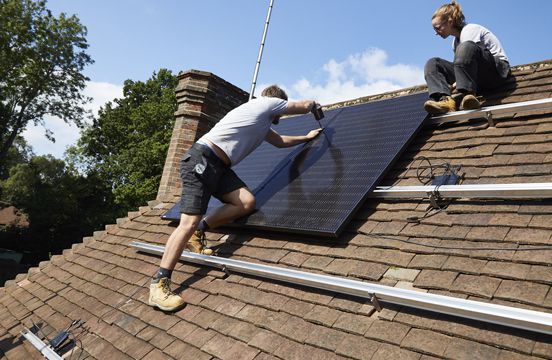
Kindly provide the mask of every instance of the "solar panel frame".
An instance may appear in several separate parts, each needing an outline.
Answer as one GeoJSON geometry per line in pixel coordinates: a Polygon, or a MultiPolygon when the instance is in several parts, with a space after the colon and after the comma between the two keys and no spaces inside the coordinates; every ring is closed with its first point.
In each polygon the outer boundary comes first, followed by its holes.
{"type": "MultiPolygon", "coordinates": [[[[266,142],[233,169],[245,181],[256,197],[258,210],[252,214],[227,225],[226,227],[250,228],[273,231],[281,231],[311,235],[337,237],[355,212],[364,202],[419,130],[427,116],[422,105],[427,97],[427,92],[326,111],[326,116],[320,123],[324,128],[323,133],[311,142],[291,148],[281,149],[275,148],[266,142]]],[[[281,120],[275,128],[280,134],[303,135],[318,125],[311,114],[281,120]]],[[[174,212],[180,208],[178,204],[163,217],[178,220],[181,214],[174,212]]],[[[208,213],[221,204],[214,198],[210,203],[208,213]]]]}

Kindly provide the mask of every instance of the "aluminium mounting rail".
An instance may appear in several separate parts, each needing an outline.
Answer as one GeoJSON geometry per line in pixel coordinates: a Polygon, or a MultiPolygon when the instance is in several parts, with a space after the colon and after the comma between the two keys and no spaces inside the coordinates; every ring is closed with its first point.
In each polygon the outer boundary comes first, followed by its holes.
{"type": "MultiPolygon", "coordinates": [[[[462,299],[458,298],[403,289],[332,276],[316,274],[307,272],[253,263],[214,256],[209,256],[192,253],[186,251],[181,254],[180,259],[192,263],[220,268],[225,272],[232,271],[280,281],[369,299],[446,314],[547,334],[552,335],[552,314],[494,304],[462,299]]],[[[165,251],[163,246],[137,242],[133,242],[129,245],[140,251],[160,255],[165,251]]]]}
{"type": "Polygon", "coordinates": [[[35,348],[39,350],[44,357],[50,360],[62,360],[63,358],[55,352],[55,350],[50,346],[46,344],[38,337],[28,329],[24,328],[22,332],[21,330],[21,335],[27,339],[35,348]]]}
{"type": "Polygon", "coordinates": [[[424,198],[436,193],[443,198],[491,198],[514,199],[535,199],[552,198],[552,183],[514,183],[510,184],[475,184],[453,185],[442,185],[438,186],[434,185],[424,186],[379,186],[370,193],[370,198],[400,199],[407,198],[424,198]]]}
{"type": "Polygon", "coordinates": [[[552,113],[552,98],[545,98],[547,99],[542,99],[506,104],[484,107],[480,109],[459,111],[454,112],[443,115],[430,117],[426,120],[425,124],[435,124],[481,118],[486,118],[491,126],[494,126],[493,120],[493,116],[505,114],[518,114],[530,111],[541,110],[550,110],[552,113]]]}

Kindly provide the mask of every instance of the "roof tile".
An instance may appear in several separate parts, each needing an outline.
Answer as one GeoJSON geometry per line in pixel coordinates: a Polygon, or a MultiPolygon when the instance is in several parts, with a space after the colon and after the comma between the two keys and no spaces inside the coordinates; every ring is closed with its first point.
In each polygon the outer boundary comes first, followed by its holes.
{"type": "Polygon", "coordinates": [[[399,345],[409,331],[410,327],[399,323],[387,321],[379,320],[373,322],[368,330],[365,335],[367,337],[376,340],[394,344],[399,345]]]}
{"type": "Polygon", "coordinates": [[[482,344],[476,343],[472,341],[467,341],[463,339],[455,339],[455,341],[450,342],[448,346],[444,355],[445,357],[458,359],[461,360],[491,360],[500,359],[500,351],[498,348],[482,344]]]}
{"type": "Polygon", "coordinates": [[[393,346],[386,344],[382,344],[374,355],[373,359],[384,359],[407,360],[417,360],[422,356],[418,353],[413,352],[393,346]]]}
{"type": "Polygon", "coordinates": [[[452,286],[452,290],[455,291],[487,298],[491,298],[501,283],[501,280],[496,278],[485,276],[476,276],[464,274],[460,274],[455,280],[452,286]]]}
{"type": "Polygon", "coordinates": [[[448,336],[431,331],[413,328],[408,333],[401,343],[401,347],[412,350],[437,356],[444,356],[446,350],[450,344],[454,342],[453,338],[448,336]]]}
{"type": "Polygon", "coordinates": [[[263,351],[268,353],[272,353],[280,346],[281,346],[285,339],[281,336],[272,332],[264,330],[259,330],[248,343],[248,344],[263,351]]]}
{"type": "Polygon", "coordinates": [[[188,359],[207,360],[212,359],[210,355],[184,342],[177,339],[170,346],[165,349],[165,352],[177,359],[187,360],[188,359]]]}
{"type": "Polygon", "coordinates": [[[326,326],[316,326],[313,330],[308,336],[305,340],[305,343],[321,348],[334,352],[342,341],[347,334],[338,330],[325,327],[326,326]]]}
{"type": "Polygon", "coordinates": [[[337,354],[351,357],[354,359],[364,360],[365,359],[372,359],[373,354],[377,351],[380,346],[378,342],[360,336],[349,334],[344,339],[338,346],[336,352],[337,354]]]}
{"type": "Polygon", "coordinates": [[[374,320],[373,318],[366,316],[360,316],[355,314],[347,313],[342,313],[333,325],[334,328],[342,330],[348,332],[360,335],[364,335],[374,320]]]}
{"type": "Polygon", "coordinates": [[[414,282],[414,285],[417,287],[431,289],[444,289],[446,290],[450,288],[458,275],[457,272],[450,271],[428,270],[422,270],[421,272],[414,282]]]}
{"type": "Polygon", "coordinates": [[[342,313],[340,311],[329,308],[323,306],[317,305],[312,309],[309,313],[305,314],[305,319],[306,319],[315,323],[328,326],[328,327],[332,326],[342,313]]]}
{"type": "Polygon", "coordinates": [[[523,280],[529,273],[532,266],[525,264],[508,263],[499,261],[488,261],[485,265],[481,272],[481,273],[498,277],[523,280]]]}
{"type": "Polygon", "coordinates": [[[520,243],[544,244],[548,244],[552,243],[552,229],[540,229],[528,228],[524,229],[512,228],[508,233],[505,239],[505,241],[520,243]]]}
{"type": "Polygon", "coordinates": [[[532,282],[524,281],[503,280],[495,294],[495,297],[514,301],[537,305],[542,305],[546,296],[550,289],[550,285],[538,284],[532,282]]]}

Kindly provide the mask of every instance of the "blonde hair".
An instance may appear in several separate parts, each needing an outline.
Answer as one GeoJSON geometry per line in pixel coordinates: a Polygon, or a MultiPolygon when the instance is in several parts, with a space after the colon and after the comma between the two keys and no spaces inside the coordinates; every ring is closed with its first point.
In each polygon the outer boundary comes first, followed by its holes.
{"type": "Polygon", "coordinates": [[[438,17],[443,21],[452,20],[454,28],[462,29],[465,25],[465,17],[460,6],[457,1],[453,0],[451,3],[443,5],[436,10],[432,16],[432,20],[438,17]]]}
{"type": "Polygon", "coordinates": [[[288,100],[288,97],[285,91],[276,85],[271,85],[263,90],[261,94],[261,96],[266,97],[272,97],[279,98],[283,100],[288,100]]]}

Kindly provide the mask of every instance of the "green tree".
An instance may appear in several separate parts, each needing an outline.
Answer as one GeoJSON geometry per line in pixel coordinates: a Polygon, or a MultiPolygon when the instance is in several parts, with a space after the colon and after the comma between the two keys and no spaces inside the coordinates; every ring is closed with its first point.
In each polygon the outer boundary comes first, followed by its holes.
{"type": "Polygon", "coordinates": [[[4,161],[0,163],[0,180],[5,180],[9,175],[9,170],[14,166],[21,163],[29,162],[34,154],[32,149],[27,143],[23,137],[17,136],[13,144],[10,148],[5,157],[4,161]]]}
{"type": "Polygon", "coordinates": [[[113,221],[116,210],[111,189],[94,172],[85,177],[76,173],[61,160],[49,155],[45,156],[34,156],[27,162],[19,163],[11,168],[9,176],[6,180],[0,181],[2,193],[2,202],[13,205],[25,213],[29,219],[30,227],[24,231],[16,243],[11,239],[5,239],[3,247],[32,253],[32,259],[25,260],[32,264],[45,259],[51,253],[59,253],[64,249],[70,247],[72,243],[81,241],[82,237],[102,227],[107,223],[113,221]]]}
{"type": "MultiPolygon", "coordinates": [[[[39,125],[45,126],[44,115],[56,116],[67,122],[81,126],[86,113],[83,106],[89,99],[81,93],[88,78],[81,73],[84,67],[93,62],[85,50],[88,46],[85,38],[86,29],[75,16],[68,17],[63,13],[56,17],[47,9],[45,0],[0,0],[0,164],[3,163],[10,148],[17,137],[26,127],[29,122],[39,125]]],[[[46,135],[49,139],[54,140],[52,132],[46,129],[46,135]]]]}
{"type": "Polygon", "coordinates": [[[152,199],[156,196],[172,132],[176,107],[175,88],[178,80],[169,70],[161,69],[145,82],[128,80],[124,82],[123,98],[107,103],[99,112],[98,118],[93,120],[93,124],[84,130],[76,148],[71,149],[70,156],[75,166],[82,169],[87,173],[93,171],[108,184],[112,186],[116,204],[125,212],[134,209],[143,204],[145,200],[152,199]]]}

